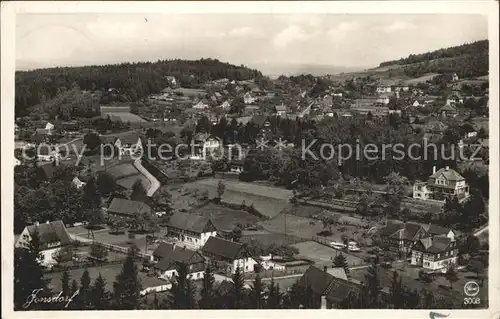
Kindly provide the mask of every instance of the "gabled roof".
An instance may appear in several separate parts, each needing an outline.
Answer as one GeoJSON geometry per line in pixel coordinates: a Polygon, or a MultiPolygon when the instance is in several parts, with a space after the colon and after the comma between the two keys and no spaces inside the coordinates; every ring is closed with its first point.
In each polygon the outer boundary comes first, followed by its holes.
{"type": "Polygon", "coordinates": [[[235,242],[217,237],[211,236],[203,247],[202,252],[216,255],[231,259],[233,260],[238,258],[238,256],[243,249],[245,249],[245,245],[241,243],[235,242]]]}
{"type": "Polygon", "coordinates": [[[440,169],[430,176],[430,178],[434,179],[437,178],[442,175],[449,181],[459,181],[464,180],[464,177],[462,176],[457,172],[453,169],[449,168],[447,171],[446,168],[442,168],[440,169]]]}
{"type": "Polygon", "coordinates": [[[211,219],[205,216],[180,212],[176,212],[171,216],[167,225],[171,227],[179,229],[192,231],[200,234],[206,231],[207,225],[210,225],[214,227],[211,219]]]}
{"type": "Polygon", "coordinates": [[[428,227],[425,227],[427,232],[432,235],[436,235],[438,236],[443,235],[447,235],[451,230],[451,229],[443,227],[436,225],[428,225],[428,227]]]}
{"type": "Polygon", "coordinates": [[[32,225],[26,227],[31,237],[37,231],[40,241],[40,245],[44,246],[50,244],[58,242],[62,245],[66,245],[71,243],[71,239],[62,221],[59,220],[37,225],[32,225]]]}
{"type": "Polygon", "coordinates": [[[278,111],[286,111],[287,109],[287,107],[286,106],[282,104],[283,105],[279,105],[275,106],[275,110],[278,111]]]}
{"type": "Polygon", "coordinates": [[[420,242],[421,243],[423,247],[425,252],[432,253],[441,253],[447,250],[450,245],[452,241],[450,238],[446,237],[436,237],[433,239],[429,238],[421,239],[420,242]]]}
{"type": "Polygon", "coordinates": [[[187,265],[199,263],[204,262],[205,259],[198,252],[182,247],[169,243],[161,243],[155,250],[152,255],[159,258],[159,262],[154,267],[164,271],[174,269],[178,263],[183,263],[187,265]]]}
{"type": "Polygon", "coordinates": [[[34,135],[46,135],[50,132],[48,131],[50,130],[46,129],[37,128],[33,134],[34,135]]]}
{"type": "Polygon", "coordinates": [[[255,115],[251,117],[250,123],[251,123],[256,125],[260,127],[263,126],[267,119],[267,116],[263,115],[255,115]]]}
{"type": "Polygon", "coordinates": [[[47,179],[52,179],[54,176],[54,174],[57,169],[57,167],[51,164],[47,164],[43,165],[38,166],[38,170],[39,174],[43,174],[43,177],[47,179]]]}
{"type": "Polygon", "coordinates": [[[396,239],[414,240],[418,232],[423,228],[421,225],[412,223],[390,223],[382,230],[381,235],[396,239]]]}
{"type": "Polygon", "coordinates": [[[145,203],[121,198],[114,198],[110,204],[107,209],[108,212],[128,215],[132,216],[136,214],[149,213],[152,211],[149,205],[145,203]]]}
{"type": "Polygon", "coordinates": [[[449,104],[446,104],[442,107],[441,107],[440,111],[455,112],[457,112],[456,108],[449,104]]]}

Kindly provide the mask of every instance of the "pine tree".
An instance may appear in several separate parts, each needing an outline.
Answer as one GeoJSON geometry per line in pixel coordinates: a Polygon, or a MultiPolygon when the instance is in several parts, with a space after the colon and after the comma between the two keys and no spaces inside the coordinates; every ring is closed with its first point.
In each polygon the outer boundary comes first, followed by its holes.
{"type": "Polygon", "coordinates": [[[109,301],[109,292],[106,291],[106,282],[105,280],[99,272],[99,276],[95,279],[94,284],[92,288],[91,301],[93,309],[100,310],[105,310],[109,308],[108,299],[109,301]]]}
{"type": "Polygon", "coordinates": [[[263,291],[263,286],[259,271],[258,273],[257,271],[253,284],[251,291],[251,305],[253,309],[259,309],[263,308],[264,304],[263,291]]]}
{"type": "Polygon", "coordinates": [[[70,290],[70,294],[72,295],[79,289],[78,282],[74,279],[72,282],[71,288],[70,290]]]}
{"type": "Polygon", "coordinates": [[[61,277],[61,282],[62,292],[64,296],[67,296],[71,294],[70,283],[70,277],[68,269],[65,269],[62,274],[61,277]]]}
{"type": "Polygon", "coordinates": [[[27,298],[32,294],[35,289],[43,289],[37,296],[44,296],[44,291],[47,292],[47,282],[43,277],[43,267],[41,263],[43,256],[40,252],[40,240],[37,230],[32,235],[27,248],[16,248],[14,254],[14,302],[15,310],[37,309],[41,305],[37,304],[25,305],[27,298]]]}
{"type": "Polygon", "coordinates": [[[367,308],[376,308],[374,309],[380,308],[380,292],[381,288],[377,265],[372,263],[369,267],[366,275],[365,273],[365,278],[366,282],[365,284],[367,295],[367,308]]]}
{"type": "Polygon", "coordinates": [[[180,263],[177,268],[177,273],[174,277],[170,291],[172,297],[169,303],[171,309],[193,309],[195,304],[194,299],[194,288],[190,280],[187,278],[188,274],[187,265],[180,263]]]}
{"type": "Polygon", "coordinates": [[[391,292],[390,299],[395,309],[403,309],[405,305],[405,303],[401,278],[398,277],[398,274],[395,270],[393,273],[393,278],[391,284],[391,292]]]}
{"type": "Polygon", "coordinates": [[[333,261],[334,268],[335,267],[343,267],[345,271],[348,278],[350,277],[350,274],[346,257],[341,253],[335,257],[333,261]]]}
{"type": "Polygon", "coordinates": [[[276,284],[273,277],[268,288],[268,295],[266,303],[266,308],[269,309],[281,309],[282,295],[280,291],[279,284],[276,284]]]}
{"type": "Polygon", "coordinates": [[[140,292],[142,289],[142,285],[138,276],[138,271],[137,266],[134,261],[134,258],[131,251],[129,250],[121,272],[117,276],[115,281],[113,284],[113,308],[120,310],[131,310],[139,308],[140,298],[140,292]]]}
{"type": "Polygon", "coordinates": [[[230,296],[232,297],[231,302],[231,308],[234,309],[243,309],[245,308],[244,283],[243,276],[240,267],[238,266],[235,271],[235,272],[232,277],[233,284],[231,289],[230,296]]]}
{"type": "Polygon", "coordinates": [[[210,264],[208,264],[206,268],[203,280],[203,286],[201,290],[201,298],[199,302],[199,307],[202,309],[214,309],[215,292],[214,285],[215,280],[210,264]]]}
{"type": "Polygon", "coordinates": [[[453,283],[459,280],[458,275],[454,267],[450,267],[447,271],[445,275],[445,278],[449,281],[450,285],[450,289],[454,288],[453,287],[453,283]]]}
{"type": "Polygon", "coordinates": [[[90,294],[91,296],[90,289],[91,279],[87,268],[85,268],[84,272],[80,280],[80,286],[81,288],[78,296],[79,306],[80,309],[88,309],[90,306],[90,294]]]}

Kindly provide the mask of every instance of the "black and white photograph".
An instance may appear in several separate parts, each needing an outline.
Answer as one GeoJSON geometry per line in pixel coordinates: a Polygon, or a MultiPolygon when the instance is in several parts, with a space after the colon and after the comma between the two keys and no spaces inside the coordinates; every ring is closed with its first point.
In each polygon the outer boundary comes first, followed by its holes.
{"type": "MultiPolygon", "coordinates": [[[[98,314],[98,310],[344,310],[359,319],[371,313],[356,314],[359,309],[422,310],[418,318],[467,318],[466,310],[478,311],[478,318],[490,318],[499,310],[498,127],[498,15],[498,1],[447,3],[449,11],[383,12],[362,3],[343,12],[341,4],[316,4],[267,3],[241,3],[248,11],[232,3],[219,3],[220,12],[205,3],[158,3],[158,9],[119,10],[120,3],[108,3],[106,9],[68,2],[62,10],[30,10],[27,2],[18,3],[27,10],[11,10],[10,59],[2,53],[2,149],[2,263],[2,292],[11,296],[2,306],[13,316],[37,317],[45,311],[98,314]]],[[[2,2],[2,48],[4,44],[4,13],[12,5],[2,2]]],[[[428,1],[407,8],[433,7],[428,1]]],[[[406,7],[396,1],[394,11],[406,7]]],[[[396,318],[412,317],[410,311],[396,318]]]]}

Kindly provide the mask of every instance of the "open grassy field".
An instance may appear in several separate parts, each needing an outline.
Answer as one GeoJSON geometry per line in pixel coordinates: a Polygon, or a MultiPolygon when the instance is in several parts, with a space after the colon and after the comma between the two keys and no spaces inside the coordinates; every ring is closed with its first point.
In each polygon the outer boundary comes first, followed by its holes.
{"type": "Polygon", "coordinates": [[[107,169],[107,171],[113,178],[118,179],[122,177],[128,176],[136,174],[139,174],[139,172],[132,163],[125,163],[117,165],[116,165],[107,169]]]}
{"type": "MultiPolygon", "coordinates": [[[[229,203],[251,205],[264,215],[271,217],[278,215],[282,210],[290,206],[289,200],[292,196],[292,192],[288,190],[279,188],[253,184],[229,180],[222,180],[226,186],[225,191],[222,197],[222,200],[229,203]]],[[[215,197],[217,194],[217,186],[220,179],[204,179],[192,183],[184,184],[184,188],[196,188],[209,191],[209,197],[215,197]]]]}
{"type": "Polygon", "coordinates": [[[132,187],[137,180],[140,180],[142,185],[143,185],[144,189],[148,190],[151,186],[151,182],[149,181],[147,177],[141,174],[137,174],[116,180],[116,183],[126,189],[132,189],[132,187]]]}
{"type": "Polygon", "coordinates": [[[119,117],[122,122],[127,123],[127,122],[134,123],[138,123],[147,122],[146,120],[135,114],[128,112],[103,112],[102,114],[105,116],[114,116],[119,117]]]}
{"type": "Polygon", "coordinates": [[[255,240],[261,243],[266,246],[273,244],[278,246],[285,245],[285,246],[295,244],[305,240],[295,236],[289,235],[271,233],[264,231],[257,231],[253,233],[251,232],[244,232],[242,238],[241,236],[240,242],[247,243],[253,240],[255,240]]]}
{"type": "Polygon", "coordinates": [[[206,93],[206,91],[202,89],[186,88],[179,88],[174,90],[175,93],[182,93],[183,96],[192,97],[204,96],[206,93]]]}
{"type": "MultiPolygon", "coordinates": [[[[313,241],[308,241],[291,245],[297,248],[299,252],[298,256],[314,261],[318,265],[331,265],[334,257],[341,253],[341,251],[331,248],[313,241]]],[[[353,255],[342,252],[346,258],[347,262],[350,267],[357,266],[364,264],[362,259],[353,255]]]]}
{"type": "Polygon", "coordinates": [[[440,75],[437,73],[431,73],[420,77],[411,79],[404,81],[405,84],[410,85],[415,85],[421,83],[425,83],[433,78],[438,75],[440,75]]]}
{"type": "MultiPolygon", "coordinates": [[[[108,265],[96,267],[92,267],[88,268],[89,274],[93,285],[94,280],[101,274],[106,281],[106,285],[107,289],[112,291],[113,287],[113,283],[116,279],[116,277],[120,272],[123,266],[122,264],[111,264],[113,265],[108,265]]],[[[166,284],[166,281],[161,280],[155,277],[148,277],[145,273],[138,271],[139,275],[143,288],[157,286],[166,284]]],[[[61,291],[62,287],[61,279],[62,273],[50,273],[45,276],[46,279],[50,280],[49,284],[49,288],[57,292],[61,291]]],[[[69,271],[70,275],[70,283],[74,278],[79,284],[82,274],[83,276],[84,269],[73,269],[69,271]]],[[[138,270],[142,268],[142,264],[137,263],[138,270]]]]}

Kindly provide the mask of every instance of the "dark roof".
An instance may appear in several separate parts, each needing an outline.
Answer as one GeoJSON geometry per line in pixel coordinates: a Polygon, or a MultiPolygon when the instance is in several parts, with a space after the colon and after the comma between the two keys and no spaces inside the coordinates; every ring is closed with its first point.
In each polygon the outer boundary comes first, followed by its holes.
{"type": "Polygon", "coordinates": [[[128,134],[117,138],[121,141],[122,145],[125,144],[133,145],[137,144],[140,139],[141,141],[141,139],[140,135],[133,133],[132,134],[128,134]]]}
{"type": "Polygon", "coordinates": [[[49,130],[45,129],[37,128],[33,134],[34,135],[47,135],[49,132],[49,130]]]}
{"type": "Polygon", "coordinates": [[[449,104],[444,105],[443,108],[442,106],[440,110],[443,111],[453,112],[457,112],[456,108],[455,108],[449,104]]]}
{"type": "Polygon", "coordinates": [[[446,235],[449,233],[450,229],[436,225],[429,225],[426,230],[429,234],[434,235],[446,235]]]}
{"type": "Polygon", "coordinates": [[[176,212],[169,218],[168,226],[180,229],[192,231],[198,233],[204,232],[206,228],[209,223],[213,225],[209,217],[197,215],[198,214],[192,214],[180,212],[176,212]]]}
{"type": "Polygon", "coordinates": [[[183,263],[187,265],[204,262],[205,259],[198,252],[182,247],[169,243],[161,243],[156,249],[153,253],[153,256],[159,258],[159,262],[154,267],[164,271],[167,270],[174,269],[178,263],[183,263]]]}
{"type": "Polygon", "coordinates": [[[413,240],[417,234],[419,230],[423,228],[421,225],[412,223],[393,223],[389,224],[382,230],[381,235],[390,237],[394,238],[398,238],[406,240],[413,240]]]}
{"type": "Polygon", "coordinates": [[[251,123],[256,125],[260,127],[263,126],[267,119],[267,116],[263,115],[255,115],[251,118],[250,123],[251,123]]]}
{"type": "Polygon", "coordinates": [[[334,276],[314,266],[310,266],[299,280],[298,285],[304,288],[310,287],[315,294],[321,295],[325,294],[327,288],[328,288],[334,277],[334,276]]]}
{"type": "Polygon", "coordinates": [[[63,246],[71,243],[71,239],[62,221],[59,220],[37,225],[32,225],[26,227],[31,237],[37,230],[39,236],[40,242],[42,246],[52,243],[60,242],[63,246]]]}
{"type": "Polygon", "coordinates": [[[46,164],[44,165],[40,165],[38,168],[38,172],[39,170],[40,174],[43,174],[44,178],[48,179],[52,179],[54,176],[54,174],[57,169],[57,167],[52,164],[46,164]]]}
{"type": "Polygon", "coordinates": [[[151,212],[150,206],[145,203],[121,198],[113,198],[113,199],[106,211],[113,213],[129,215],[134,215],[140,213],[147,213],[151,212]]]}
{"type": "Polygon", "coordinates": [[[441,168],[435,173],[430,176],[430,178],[437,178],[442,175],[444,175],[445,178],[450,181],[459,181],[464,180],[464,177],[462,176],[457,172],[453,169],[449,168],[447,171],[446,168],[441,168]]]}
{"type": "Polygon", "coordinates": [[[447,249],[452,241],[450,238],[446,237],[436,237],[432,239],[428,238],[422,239],[419,241],[422,246],[424,251],[430,253],[441,253],[447,250],[447,249]]]}
{"type": "Polygon", "coordinates": [[[333,278],[327,290],[326,298],[331,301],[338,302],[342,301],[345,298],[351,293],[353,293],[356,295],[360,295],[363,288],[361,284],[356,283],[339,278],[333,277],[333,278]]]}
{"type": "Polygon", "coordinates": [[[211,236],[203,247],[202,252],[216,255],[232,259],[236,259],[241,250],[244,249],[244,244],[227,240],[217,237],[211,236]]]}

